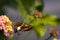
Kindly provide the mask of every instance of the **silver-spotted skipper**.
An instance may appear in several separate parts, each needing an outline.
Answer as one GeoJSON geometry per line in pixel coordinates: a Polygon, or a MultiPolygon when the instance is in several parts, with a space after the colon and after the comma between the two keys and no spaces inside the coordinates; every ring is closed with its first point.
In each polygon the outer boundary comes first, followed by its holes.
{"type": "Polygon", "coordinates": [[[14,32],[17,33],[18,33],[22,31],[28,31],[32,29],[33,28],[29,25],[25,23],[21,22],[17,22],[19,21],[15,22],[14,23],[14,32]]]}

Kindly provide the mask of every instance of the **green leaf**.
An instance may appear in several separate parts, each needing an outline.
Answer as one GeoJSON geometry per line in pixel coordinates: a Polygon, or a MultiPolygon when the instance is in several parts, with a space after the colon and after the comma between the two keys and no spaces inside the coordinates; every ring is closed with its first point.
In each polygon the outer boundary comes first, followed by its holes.
{"type": "Polygon", "coordinates": [[[56,15],[46,14],[44,22],[44,24],[49,25],[53,26],[51,25],[56,26],[59,24],[60,21],[60,17],[59,19],[56,15]]]}
{"type": "Polygon", "coordinates": [[[41,12],[43,9],[43,0],[18,0],[17,3],[18,1],[19,5],[22,4],[24,8],[24,12],[25,11],[29,14],[30,14],[35,10],[37,10],[41,12]],[[20,3],[20,2],[21,2],[22,3],[20,3]]]}
{"type": "Polygon", "coordinates": [[[33,22],[30,23],[32,24],[30,24],[35,32],[38,38],[39,38],[43,37],[46,31],[46,28],[44,23],[42,22],[44,22],[43,19],[44,18],[35,18],[33,22]]]}
{"type": "Polygon", "coordinates": [[[53,20],[57,23],[58,23],[59,26],[60,22],[60,18],[58,18],[60,17],[56,18],[56,20],[53,20]]]}
{"type": "Polygon", "coordinates": [[[24,22],[30,24],[28,23],[32,23],[31,22],[34,18],[34,16],[30,15],[26,15],[28,16],[24,17],[24,22]]]}
{"type": "Polygon", "coordinates": [[[50,25],[53,26],[51,25],[56,26],[60,23],[60,18],[57,17],[57,16],[49,14],[43,14],[43,17],[41,18],[35,18],[30,24],[36,33],[38,38],[39,36],[40,38],[43,37],[46,31],[46,25],[50,25]]]}
{"type": "Polygon", "coordinates": [[[38,27],[34,27],[34,30],[38,38],[42,38],[45,34],[46,32],[46,27],[44,26],[38,26],[40,27],[36,26],[38,27]]]}
{"type": "Polygon", "coordinates": [[[42,11],[43,9],[43,0],[17,0],[18,4],[18,8],[21,13],[21,16],[24,22],[29,23],[30,23],[31,20],[35,18],[31,15],[31,13],[32,15],[34,10],[38,10],[42,11]]]}

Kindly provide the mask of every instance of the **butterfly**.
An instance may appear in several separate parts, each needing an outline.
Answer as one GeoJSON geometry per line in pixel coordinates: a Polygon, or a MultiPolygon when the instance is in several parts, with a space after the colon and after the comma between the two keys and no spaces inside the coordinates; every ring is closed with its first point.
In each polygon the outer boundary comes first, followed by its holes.
{"type": "Polygon", "coordinates": [[[14,32],[17,33],[22,32],[20,31],[24,32],[22,31],[28,31],[32,29],[33,28],[29,25],[23,22],[17,22],[19,21],[15,22],[14,23],[14,32]]]}

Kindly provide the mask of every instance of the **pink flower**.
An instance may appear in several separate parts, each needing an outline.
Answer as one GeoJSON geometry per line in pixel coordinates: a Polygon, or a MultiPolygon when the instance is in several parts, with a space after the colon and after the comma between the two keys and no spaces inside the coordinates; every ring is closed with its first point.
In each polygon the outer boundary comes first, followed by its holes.
{"type": "Polygon", "coordinates": [[[6,36],[9,36],[9,33],[8,32],[4,32],[5,37],[6,36]]]}
{"type": "Polygon", "coordinates": [[[2,15],[1,17],[0,15],[0,30],[4,30],[4,35],[7,36],[8,36],[13,32],[12,23],[6,15],[2,15]]]}
{"type": "Polygon", "coordinates": [[[4,25],[1,21],[0,23],[0,29],[1,31],[4,27],[4,25]]]}
{"type": "Polygon", "coordinates": [[[1,16],[0,17],[0,22],[1,22],[5,23],[6,21],[5,17],[3,15],[1,16]]]}
{"type": "Polygon", "coordinates": [[[7,32],[4,32],[4,35],[7,36],[11,35],[12,33],[13,32],[8,30],[7,32]]]}

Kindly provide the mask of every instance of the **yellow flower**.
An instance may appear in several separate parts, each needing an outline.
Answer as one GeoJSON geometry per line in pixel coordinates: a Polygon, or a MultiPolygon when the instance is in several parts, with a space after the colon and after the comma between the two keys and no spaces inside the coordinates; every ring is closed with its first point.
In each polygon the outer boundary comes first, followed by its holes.
{"type": "Polygon", "coordinates": [[[8,26],[12,25],[12,23],[6,15],[4,15],[5,21],[6,19],[5,25],[10,25],[8,26]]]}
{"type": "Polygon", "coordinates": [[[7,22],[10,21],[8,17],[5,15],[4,14],[4,18],[5,18],[7,22]]]}
{"type": "Polygon", "coordinates": [[[6,25],[4,26],[11,26],[12,24],[12,22],[10,21],[8,22],[3,23],[6,25]]]}
{"type": "Polygon", "coordinates": [[[7,26],[5,27],[4,28],[4,32],[11,31],[12,33],[13,29],[12,26],[7,26]]]}
{"type": "Polygon", "coordinates": [[[4,15],[4,17],[6,21],[4,24],[5,24],[4,30],[5,32],[9,30],[10,31],[12,31],[12,23],[6,15],[4,15]]]}

